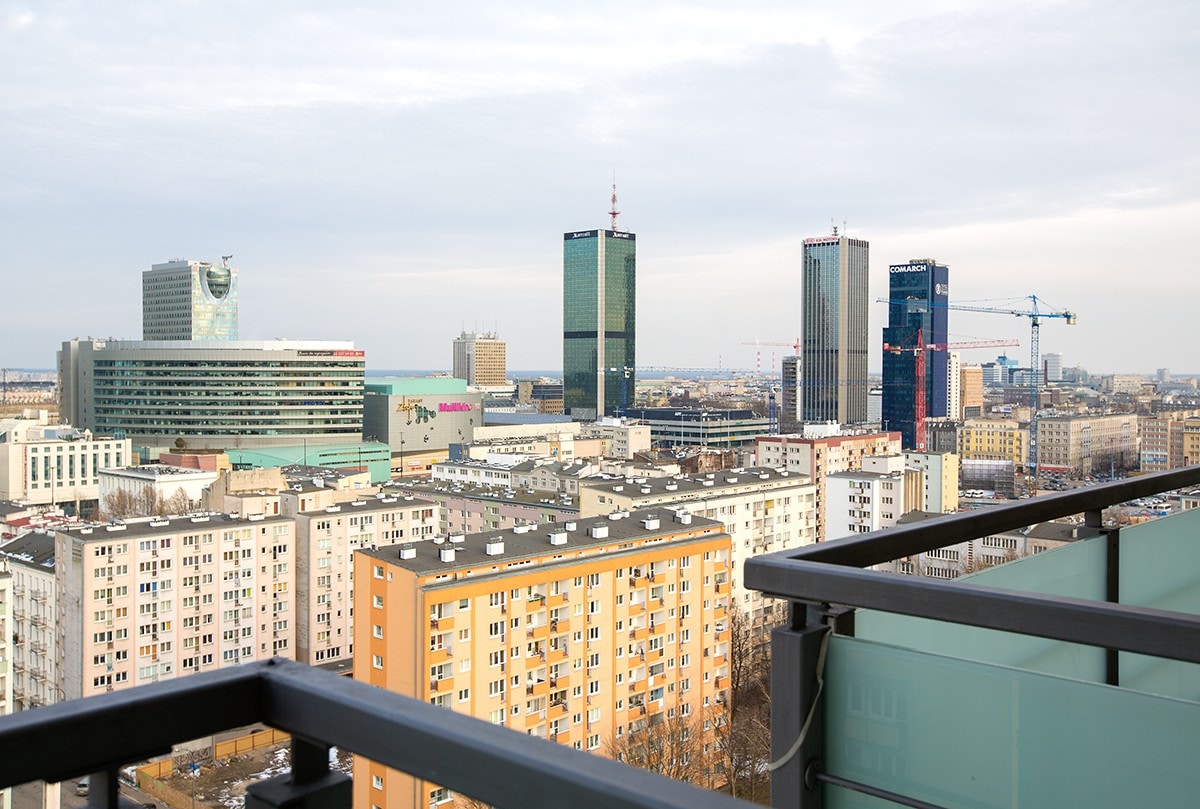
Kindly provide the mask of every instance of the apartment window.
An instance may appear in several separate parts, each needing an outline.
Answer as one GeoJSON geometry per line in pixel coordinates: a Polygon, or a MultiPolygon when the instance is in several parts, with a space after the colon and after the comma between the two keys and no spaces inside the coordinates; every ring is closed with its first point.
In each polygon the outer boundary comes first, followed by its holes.
{"type": "Polygon", "coordinates": [[[374,655],[372,659],[373,667],[377,669],[383,669],[383,657],[379,655],[374,655]]]}
{"type": "Polygon", "coordinates": [[[372,775],[372,785],[374,789],[383,789],[383,780],[382,776],[376,775],[372,775]]]}
{"type": "Polygon", "coordinates": [[[376,638],[383,638],[383,626],[376,624],[372,625],[373,636],[376,638]]]}

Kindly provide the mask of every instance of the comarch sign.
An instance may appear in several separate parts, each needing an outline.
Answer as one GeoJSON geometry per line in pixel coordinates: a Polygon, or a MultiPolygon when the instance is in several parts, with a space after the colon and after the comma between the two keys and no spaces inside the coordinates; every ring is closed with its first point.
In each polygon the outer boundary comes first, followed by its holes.
{"type": "Polygon", "coordinates": [[[917,272],[924,272],[928,270],[928,265],[922,264],[908,265],[893,265],[889,267],[890,273],[895,274],[917,272]]]}

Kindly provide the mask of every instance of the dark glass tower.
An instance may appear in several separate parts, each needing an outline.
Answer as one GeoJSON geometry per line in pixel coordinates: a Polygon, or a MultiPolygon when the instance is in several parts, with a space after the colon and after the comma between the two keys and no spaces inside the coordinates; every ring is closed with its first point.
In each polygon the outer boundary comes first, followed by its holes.
{"type": "Polygon", "coordinates": [[[606,415],[620,415],[627,409],[634,393],[636,303],[636,238],[634,233],[612,230],[591,230],[564,234],[563,370],[564,378],[564,409],[576,420],[587,420],[606,415]]]}
{"type": "MultiPolygon", "coordinates": [[[[906,264],[890,265],[889,270],[889,319],[882,340],[895,348],[912,349],[919,343],[944,345],[948,339],[948,267],[930,259],[914,259],[906,264]]],[[[924,442],[924,436],[917,436],[917,413],[915,391],[918,364],[914,351],[885,352],[883,356],[883,386],[882,417],[884,429],[901,431],[903,438],[903,447],[911,449],[924,442]]],[[[947,416],[949,377],[949,353],[944,349],[925,351],[925,416],[942,417],[947,416]]]]}
{"type": "Polygon", "coordinates": [[[868,281],[869,243],[865,241],[838,235],[835,228],[833,236],[805,239],[803,245],[801,411],[803,421],[865,422],[867,415],[868,371],[868,281]]]}

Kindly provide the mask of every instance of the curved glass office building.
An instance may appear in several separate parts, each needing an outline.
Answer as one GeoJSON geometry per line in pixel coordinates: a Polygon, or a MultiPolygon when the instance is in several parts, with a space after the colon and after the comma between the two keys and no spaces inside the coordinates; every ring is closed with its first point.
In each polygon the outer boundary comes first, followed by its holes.
{"type": "Polygon", "coordinates": [[[365,355],[350,342],[310,341],[151,341],[73,340],[63,344],[58,367],[62,418],[77,427],[130,437],[135,445],[169,446],[182,438],[190,448],[258,447],[359,441],[362,434],[365,355]]]}

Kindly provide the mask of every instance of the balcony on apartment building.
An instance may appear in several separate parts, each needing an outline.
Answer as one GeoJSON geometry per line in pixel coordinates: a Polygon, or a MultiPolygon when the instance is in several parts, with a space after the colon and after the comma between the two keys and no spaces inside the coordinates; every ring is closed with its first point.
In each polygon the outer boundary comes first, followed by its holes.
{"type": "Polygon", "coordinates": [[[746,586],[791,602],[790,622],[772,635],[772,804],[777,807],[1108,807],[1200,805],[1200,665],[1200,508],[1120,529],[1101,519],[1107,506],[1200,484],[1200,467],[1189,467],[941,518],[751,559],[745,567],[746,586]],[[1082,515],[1080,538],[1068,545],[948,581],[871,570],[871,566],[1070,515],[1082,515]]]}

